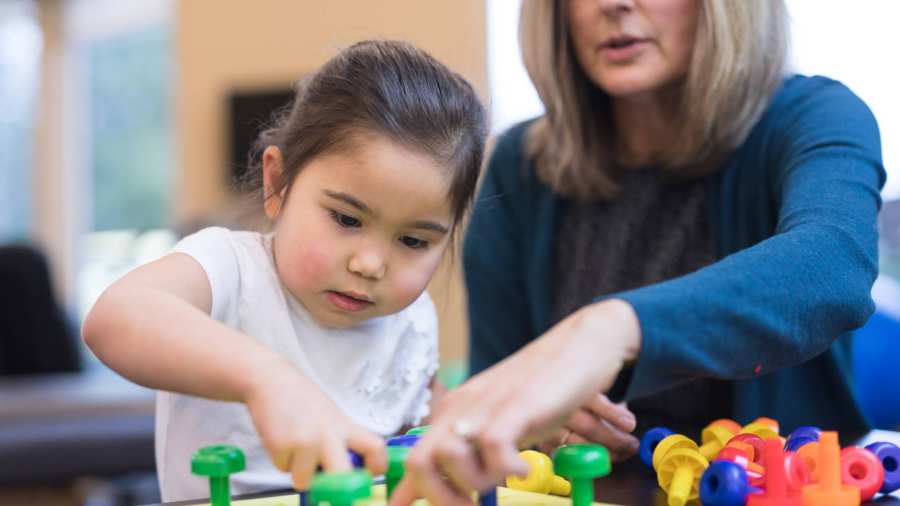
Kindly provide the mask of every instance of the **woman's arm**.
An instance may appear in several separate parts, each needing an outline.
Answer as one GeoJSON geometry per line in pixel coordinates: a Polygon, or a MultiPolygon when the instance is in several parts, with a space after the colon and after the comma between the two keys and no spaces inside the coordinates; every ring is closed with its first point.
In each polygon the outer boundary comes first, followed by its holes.
{"type": "Polygon", "coordinates": [[[823,88],[807,94],[778,116],[770,168],[778,212],[775,235],[699,271],[662,283],[610,296],[627,301],[638,314],[643,336],[642,351],[625,398],[640,397],[698,376],[742,380],[801,363],[827,350],[836,337],[862,325],[874,309],[869,293],[877,273],[877,214],[880,207],[879,190],[884,181],[877,124],[865,104],[839,83],[829,82],[823,88]]]}

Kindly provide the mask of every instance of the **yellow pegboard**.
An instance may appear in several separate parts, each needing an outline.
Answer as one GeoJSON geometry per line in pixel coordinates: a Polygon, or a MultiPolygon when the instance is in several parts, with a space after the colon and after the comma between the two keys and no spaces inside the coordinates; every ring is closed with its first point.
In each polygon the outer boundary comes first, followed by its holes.
{"type": "MultiPolygon", "coordinates": [[[[571,506],[571,498],[554,496],[514,490],[503,487],[498,487],[498,506],[571,506]]],[[[297,493],[281,496],[276,496],[265,498],[233,501],[232,506],[299,506],[299,498],[297,493]]],[[[360,506],[384,506],[386,502],[386,490],[384,485],[375,485],[372,490],[372,498],[356,503],[360,506]]],[[[412,504],[415,506],[430,506],[427,501],[421,499],[412,504]]],[[[618,506],[612,504],[594,502],[594,506],[618,506]]]]}

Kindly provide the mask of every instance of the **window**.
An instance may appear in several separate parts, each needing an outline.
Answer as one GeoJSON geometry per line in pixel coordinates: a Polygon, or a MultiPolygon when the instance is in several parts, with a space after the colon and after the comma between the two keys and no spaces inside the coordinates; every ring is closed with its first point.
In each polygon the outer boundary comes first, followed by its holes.
{"type": "Polygon", "coordinates": [[[171,0],[144,0],[125,2],[109,0],[76,0],[66,4],[67,94],[73,98],[74,112],[66,124],[66,135],[76,139],[67,155],[74,158],[73,168],[79,175],[76,188],[66,189],[79,195],[82,229],[78,243],[77,288],[76,300],[78,316],[82,318],[102,291],[113,281],[130,269],[157,257],[169,249],[175,236],[169,231],[173,192],[172,177],[174,172],[173,89],[174,53],[173,6],[171,0]]]}
{"type": "Polygon", "coordinates": [[[25,240],[30,236],[31,226],[32,146],[37,108],[35,103],[39,84],[39,76],[42,45],[42,34],[36,18],[36,7],[33,2],[26,0],[13,0],[0,3],[0,111],[4,111],[0,118],[0,200],[0,242],[25,240]]]}

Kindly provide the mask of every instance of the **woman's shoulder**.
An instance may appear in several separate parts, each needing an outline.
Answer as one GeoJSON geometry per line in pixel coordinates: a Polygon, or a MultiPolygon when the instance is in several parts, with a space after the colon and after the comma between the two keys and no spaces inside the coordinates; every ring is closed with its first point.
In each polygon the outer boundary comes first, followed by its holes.
{"type": "Polygon", "coordinates": [[[542,184],[537,176],[533,165],[527,154],[527,139],[529,128],[540,118],[533,118],[516,124],[499,134],[495,139],[488,163],[486,179],[490,181],[491,191],[499,191],[503,193],[512,192],[518,194],[528,194],[541,188],[542,184]]]}
{"type": "Polygon", "coordinates": [[[847,128],[856,128],[859,122],[875,124],[874,116],[864,101],[842,82],[820,75],[810,76],[795,74],[786,77],[782,85],[775,95],[763,119],[763,123],[767,122],[774,126],[801,127],[807,124],[814,126],[822,126],[820,122],[826,119],[840,119],[853,121],[854,124],[841,125],[847,128]]]}

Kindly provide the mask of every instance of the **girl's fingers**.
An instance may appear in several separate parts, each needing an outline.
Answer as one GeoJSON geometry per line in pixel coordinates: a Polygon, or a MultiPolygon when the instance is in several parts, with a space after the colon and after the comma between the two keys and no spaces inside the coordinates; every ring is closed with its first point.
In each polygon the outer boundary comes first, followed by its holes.
{"type": "Polygon", "coordinates": [[[291,461],[290,471],[292,476],[292,481],[293,485],[296,490],[308,490],[311,484],[312,477],[314,476],[318,462],[317,454],[318,452],[311,448],[295,448],[293,454],[291,461]]]}
{"type": "Polygon", "coordinates": [[[380,438],[361,428],[352,429],[347,440],[348,447],[362,456],[366,468],[374,475],[379,475],[387,472],[387,456],[384,441],[380,438]]]}
{"type": "Polygon", "coordinates": [[[326,471],[348,471],[352,469],[346,445],[337,437],[329,433],[322,434],[323,439],[320,452],[321,452],[322,466],[326,471]]]}
{"type": "Polygon", "coordinates": [[[607,421],[620,430],[627,432],[632,432],[636,426],[636,417],[623,405],[616,404],[609,400],[607,396],[603,394],[597,394],[591,398],[585,406],[587,410],[593,413],[596,417],[607,421]]]}

